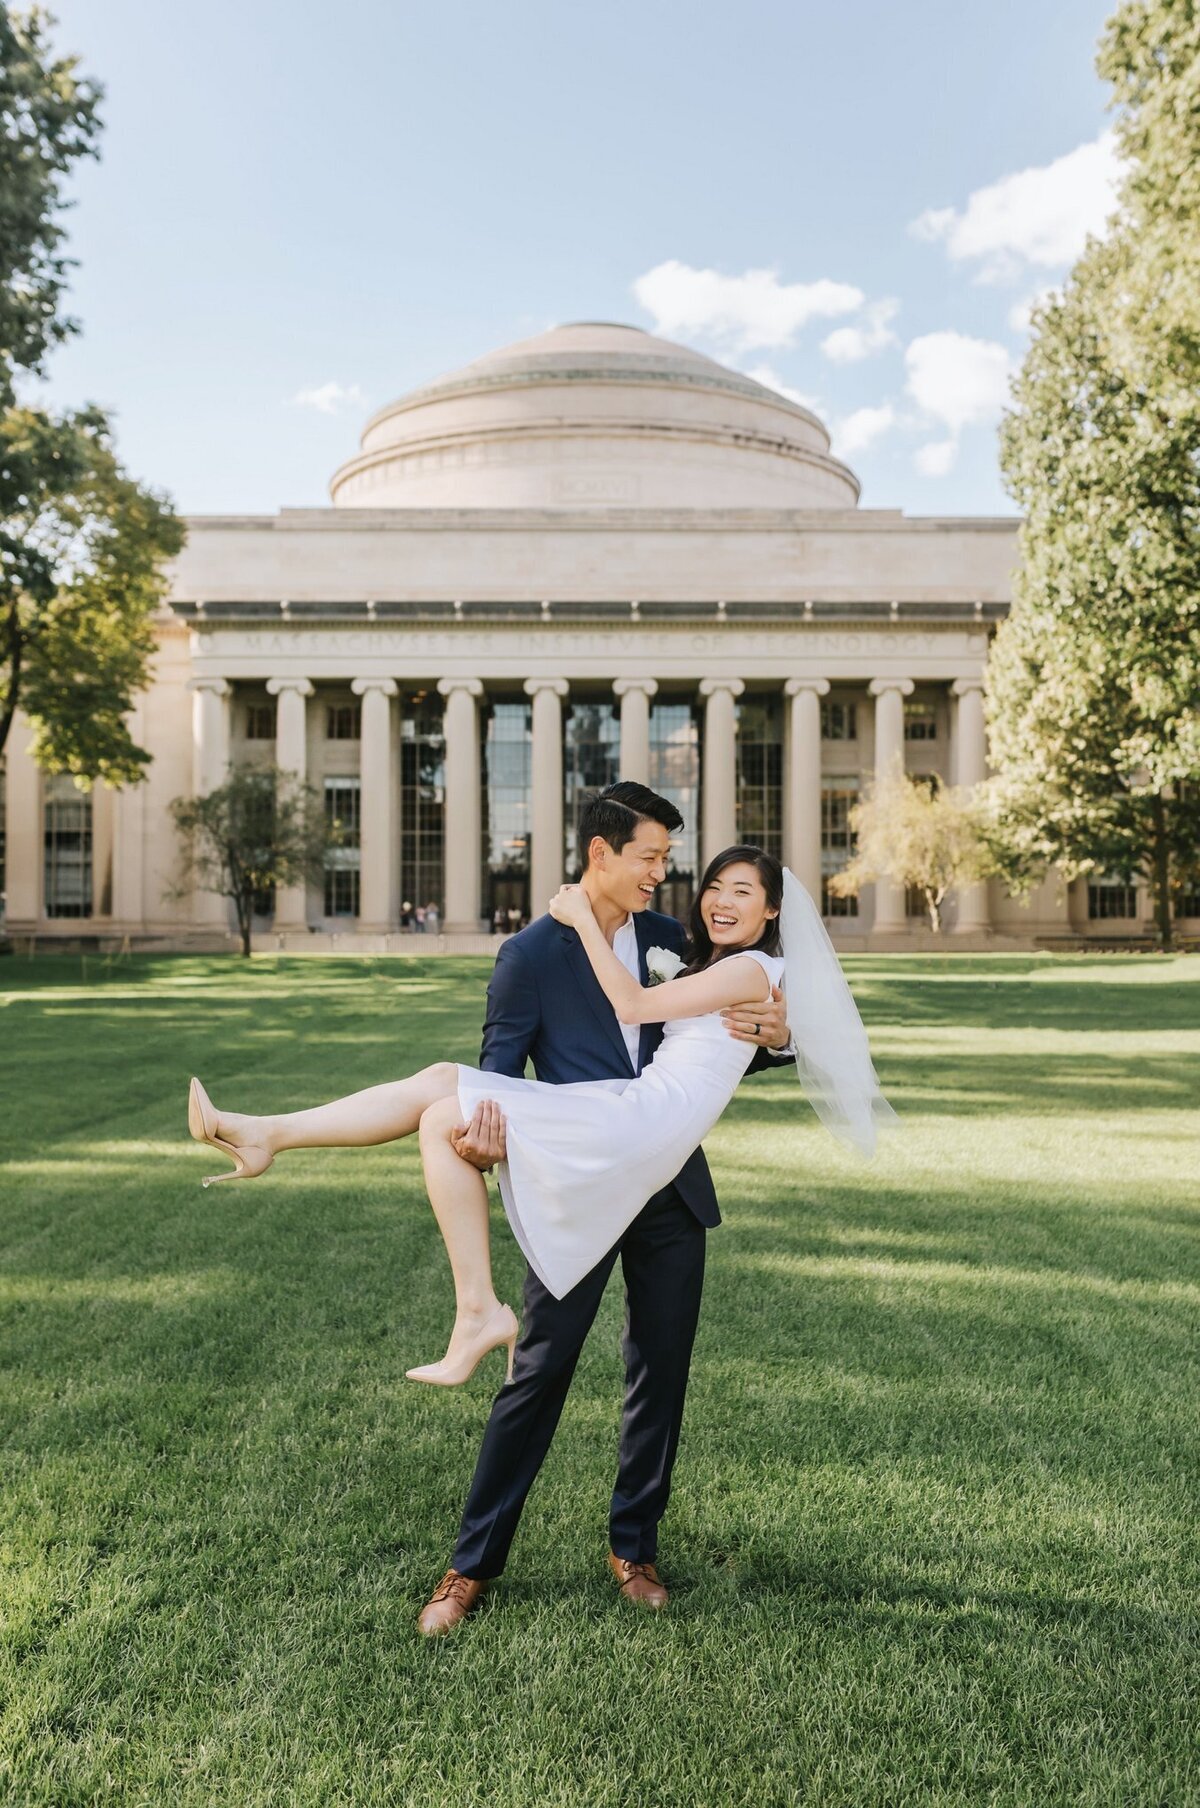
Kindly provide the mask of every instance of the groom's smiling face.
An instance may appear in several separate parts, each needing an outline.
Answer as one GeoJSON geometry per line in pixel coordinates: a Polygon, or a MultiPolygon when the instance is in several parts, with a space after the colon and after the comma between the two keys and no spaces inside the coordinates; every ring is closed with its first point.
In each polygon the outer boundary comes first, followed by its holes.
{"type": "Polygon", "coordinates": [[[639,819],[633,837],[618,851],[597,835],[592,842],[585,876],[611,905],[626,912],[635,913],[645,909],[653,902],[656,889],[665,879],[670,853],[670,834],[663,825],[648,819],[639,819]]]}

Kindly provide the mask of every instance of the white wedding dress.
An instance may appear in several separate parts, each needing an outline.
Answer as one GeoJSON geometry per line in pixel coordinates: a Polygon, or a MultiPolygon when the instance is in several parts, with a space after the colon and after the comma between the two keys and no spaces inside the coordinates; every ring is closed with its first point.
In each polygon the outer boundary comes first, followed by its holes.
{"type": "MultiPolygon", "coordinates": [[[[721,1115],[757,1050],[731,1036],[717,1012],[667,1023],[656,1054],[637,1076],[556,1085],[458,1065],[458,1101],[465,1122],[480,1100],[497,1099],[505,1113],[507,1158],[499,1167],[500,1190],[511,1228],[532,1269],[555,1298],[563,1298],[615,1244],[652,1195],[670,1182],[721,1115]]],[[[785,962],[755,949],[731,958],[751,958],[760,965],[770,986],[779,985],[785,962]]]]}

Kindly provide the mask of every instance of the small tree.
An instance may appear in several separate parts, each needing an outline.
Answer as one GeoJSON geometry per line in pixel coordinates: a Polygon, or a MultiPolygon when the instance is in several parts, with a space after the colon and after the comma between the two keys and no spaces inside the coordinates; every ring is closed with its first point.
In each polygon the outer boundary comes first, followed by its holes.
{"type": "Polygon", "coordinates": [[[985,835],[982,807],[970,792],[937,789],[926,782],[911,779],[897,770],[880,782],[870,796],[850,810],[849,825],[856,839],[856,850],[848,867],[828,880],[829,889],[838,896],[857,896],[864,884],[886,878],[899,886],[921,889],[934,933],[941,931],[941,908],[948,890],[988,876],[996,867],[985,835]]]}
{"type": "Polygon", "coordinates": [[[176,798],[170,807],[181,839],[180,877],[169,895],[180,898],[200,889],[233,900],[244,954],[248,958],[255,898],[274,888],[301,883],[322,874],[326,852],[341,842],[338,825],[327,822],[319,794],[292,774],[275,767],[230,767],[225,784],[198,798],[176,798]]]}

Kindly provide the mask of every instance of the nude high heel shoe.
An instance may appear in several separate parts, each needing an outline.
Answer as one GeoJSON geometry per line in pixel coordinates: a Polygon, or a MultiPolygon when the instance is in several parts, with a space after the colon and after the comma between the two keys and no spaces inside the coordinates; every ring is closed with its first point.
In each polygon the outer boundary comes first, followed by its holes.
{"type": "Polygon", "coordinates": [[[486,1355],[503,1344],[508,1346],[506,1382],[512,1382],[515,1345],[519,1332],[519,1324],[509,1305],[501,1305],[484,1324],[463,1353],[452,1365],[445,1360],[406,1371],[406,1378],[435,1385],[452,1386],[466,1382],[486,1355]]]}
{"type": "Polygon", "coordinates": [[[266,1171],[274,1160],[271,1151],[252,1145],[236,1146],[216,1135],[218,1116],[199,1080],[193,1076],[190,1084],[188,1114],[189,1131],[195,1140],[213,1147],[230,1156],[236,1164],[234,1171],[202,1178],[203,1188],[224,1181],[257,1177],[266,1171]]]}

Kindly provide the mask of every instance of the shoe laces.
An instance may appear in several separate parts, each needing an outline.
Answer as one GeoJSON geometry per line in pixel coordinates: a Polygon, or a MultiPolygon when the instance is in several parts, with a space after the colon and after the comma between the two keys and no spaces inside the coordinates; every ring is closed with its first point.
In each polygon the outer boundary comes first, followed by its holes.
{"type": "Polygon", "coordinates": [[[462,1599],[472,1579],[451,1570],[446,1575],[436,1589],[432,1597],[432,1602],[439,1602],[451,1597],[462,1599]]]}

